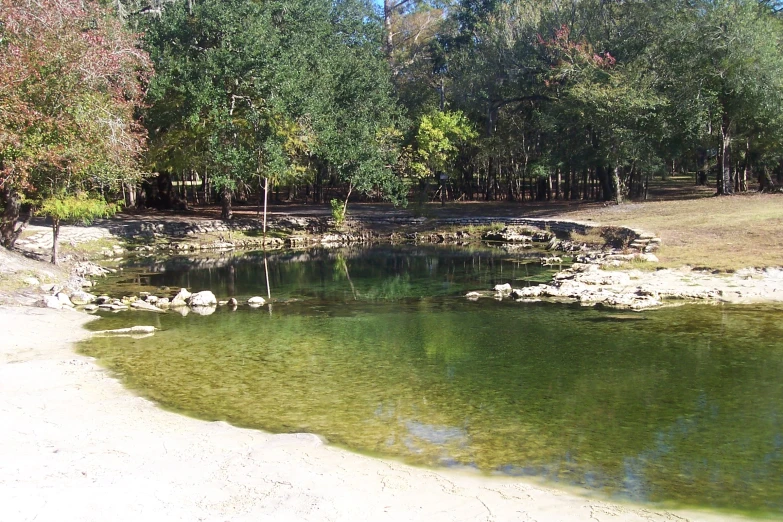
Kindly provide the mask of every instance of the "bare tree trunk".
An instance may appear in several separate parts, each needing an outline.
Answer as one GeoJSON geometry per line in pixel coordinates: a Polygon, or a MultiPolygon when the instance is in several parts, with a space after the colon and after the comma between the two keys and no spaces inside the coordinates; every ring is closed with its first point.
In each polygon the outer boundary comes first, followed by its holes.
{"type": "Polygon", "coordinates": [[[613,170],[612,181],[612,189],[614,193],[614,201],[618,204],[623,204],[623,199],[622,186],[620,176],[620,167],[616,166],[613,170]]]}
{"type": "Polygon", "coordinates": [[[263,217],[263,236],[264,248],[266,244],[267,218],[267,213],[268,191],[268,177],[264,177],[264,194],[263,217]]]}
{"type": "Polygon", "coordinates": [[[60,228],[60,223],[58,219],[52,218],[53,241],[51,259],[51,263],[58,266],[58,240],[60,228]]]}
{"type": "Polygon", "coordinates": [[[726,195],[732,193],[731,178],[731,172],[730,149],[731,138],[728,118],[724,115],[721,127],[721,140],[718,159],[717,192],[718,195],[726,195]]]}

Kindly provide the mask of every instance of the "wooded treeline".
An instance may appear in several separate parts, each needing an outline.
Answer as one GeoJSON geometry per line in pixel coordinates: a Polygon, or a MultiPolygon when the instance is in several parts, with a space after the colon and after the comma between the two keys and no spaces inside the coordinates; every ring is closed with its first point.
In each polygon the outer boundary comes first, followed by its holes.
{"type": "Polygon", "coordinates": [[[221,202],[227,219],[236,200],[256,204],[265,187],[279,200],[322,203],[353,196],[398,201],[438,197],[519,201],[549,199],[621,200],[645,197],[650,177],[683,172],[725,194],[755,188],[774,191],[783,181],[783,24],[774,4],[752,0],[552,0],[385,0],[383,7],[364,0],[118,0],[109,4],[86,0],[0,0],[0,186],[4,210],[3,243],[12,244],[24,204],[44,209],[61,208],[45,200],[124,198],[127,205],[174,207],[197,201],[221,202]]]}

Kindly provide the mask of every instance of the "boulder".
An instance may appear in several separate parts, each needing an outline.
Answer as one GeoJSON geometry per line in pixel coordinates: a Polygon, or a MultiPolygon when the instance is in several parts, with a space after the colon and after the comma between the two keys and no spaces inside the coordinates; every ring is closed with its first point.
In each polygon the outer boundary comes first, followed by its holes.
{"type": "Polygon", "coordinates": [[[150,303],[138,300],[133,302],[130,306],[135,309],[144,311],[163,312],[163,310],[156,306],[150,303]]]}
{"type": "Polygon", "coordinates": [[[169,306],[172,308],[180,308],[187,307],[187,302],[177,296],[178,297],[176,297],[170,301],[169,306]]]}
{"type": "Polygon", "coordinates": [[[98,310],[98,306],[93,304],[87,304],[89,305],[85,305],[83,309],[87,312],[93,312],[98,310]]]}
{"type": "Polygon", "coordinates": [[[31,286],[39,286],[40,282],[37,278],[33,277],[28,277],[23,280],[23,281],[26,285],[31,286]]]}
{"type": "Polygon", "coordinates": [[[252,306],[259,306],[263,305],[267,301],[262,297],[256,296],[249,299],[248,298],[247,304],[248,304],[252,306]]]}
{"type": "Polygon", "coordinates": [[[216,310],[216,306],[195,306],[190,309],[195,314],[199,315],[204,316],[212,315],[216,310]]]}
{"type": "Polygon", "coordinates": [[[233,307],[237,307],[238,305],[238,300],[232,297],[228,300],[227,305],[233,307]]]}
{"type": "Polygon", "coordinates": [[[172,305],[174,301],[174,300],[178,300],[178,299],[186,303],[187,303],[188,299],[193,295],[186,289],[182,287],[179,292],[174,298],[172,301],[172,305]]]}
{"type": "Polygon", "coordinates": [[[217,305],[217,300],[214,294],[210,291],[202,291],[191,295],[189,302],[191,307],[208,307],[217,305]]]}
{"type": "Polygon", "coordinates": [[[146,298],[146,302],[154,305],[155,304],[158,302],[159,298],[156,296],[152,295],[148,295],[146,298]]]}
{"type": "Polygon", "coordinates": [[[511,293],[512,289],[511,285],[507,283],[503,284],[501,284],[495,285],[494,290],[497,293],[507,294],[511,293]]]}
{"type": "Polygon", "coordinates": [[[56,296],[62,306],[67,307],[73,307],[74,305],[73,303],[68,296],[68,295],[63,292],[59,292],[56,296]]]}
{"type": "Polygon", "coordinates": [[[70,296],[70,300],[76,305],[86,305],[95,302],[98,298],[94,295],[84,291],[79,290],[74,292],[70,296]]]}
{"type": "Polygon", "coordinates": [[[63,306],[57,296],[51,296],[45,296],[43,299],[43,303],[45,307],[60,310],[63,306]]]}

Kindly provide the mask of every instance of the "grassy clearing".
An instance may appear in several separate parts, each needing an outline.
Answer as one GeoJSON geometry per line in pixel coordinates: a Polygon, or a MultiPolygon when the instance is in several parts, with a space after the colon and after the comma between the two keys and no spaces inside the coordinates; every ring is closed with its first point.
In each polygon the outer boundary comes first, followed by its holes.
{"type": "Polygon", "coordinates": [[[717,197],[688,200],[633,203],[616,206],[594,207],[562,212],[559,217],[584,221],[592,221],[605,225],[624,225],[656,233],[663,241],[663,246],[657,254],[662,266],[677,267],[685,265],[729,271],[747,267],[783,266],[783,194],[750,194],[727,197],[717,197]]]}

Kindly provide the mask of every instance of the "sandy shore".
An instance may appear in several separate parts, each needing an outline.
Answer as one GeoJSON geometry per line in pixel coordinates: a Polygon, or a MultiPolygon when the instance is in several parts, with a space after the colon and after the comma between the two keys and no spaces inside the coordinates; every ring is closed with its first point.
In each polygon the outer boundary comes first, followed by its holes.
{"type": "Polygon", "coordinates": [[[609,503],[515,479],[485,477],[450,470],[432,471],[358,455],[324,444],[314,435],[272,435],[259,431],[239,429],[220,422],[204,422],[162,410],[147,400],[135,396],[89,358],[75,354],[71,344],[89,335],[81,328],[90,318],[77,312],[21,308],[0,308],[0,520],[5,521],[149,521],[160,520],[209,521],[271,520],[280,521],[614,521],[715,521],[742,520],[721,514],[663,511],[642,507],[609,503]]]}

